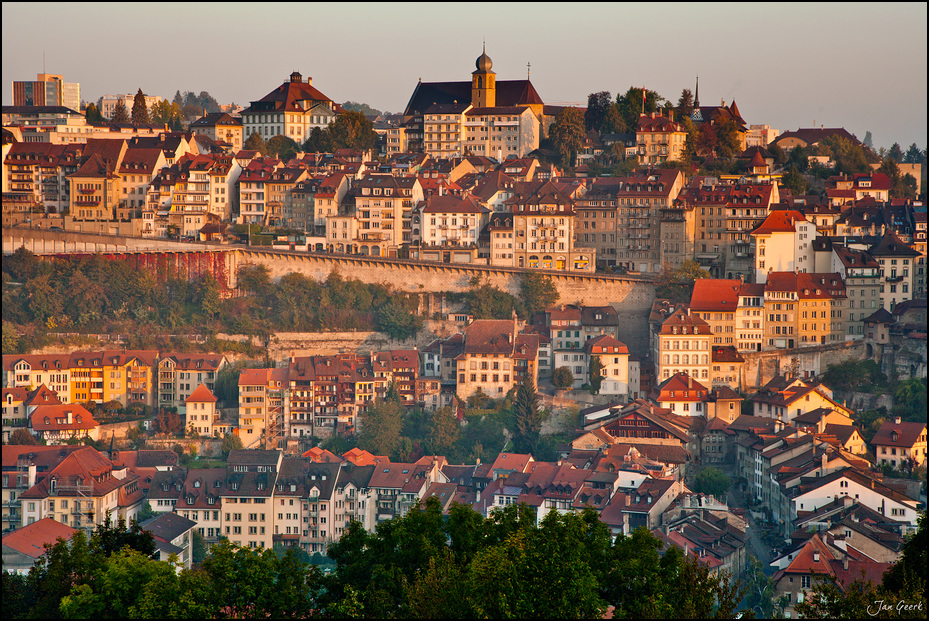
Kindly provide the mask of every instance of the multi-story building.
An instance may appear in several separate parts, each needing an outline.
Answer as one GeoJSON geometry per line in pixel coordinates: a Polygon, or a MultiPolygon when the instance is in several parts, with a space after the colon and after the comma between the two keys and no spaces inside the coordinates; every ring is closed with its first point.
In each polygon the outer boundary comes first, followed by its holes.
{"type": "Polygon", "coordinates": [[[575,247],[575,201],[567,195],[552,181],[529,182],[517,189],[517,194],[506,202],[514,216],[514,244],[515,266],[519,268],[542,269],[564,271],[594,271],[596,266],[596,250],[586,247],[575,247]]]}
{"type": "Polygon", "coordinates": [[[833,244],[831,256],[831,271],[840,275],[846,285],[847,303],[846,330],[848,339],[861,339],[864,334],[864,320],[882,307],[880,298],[883,286],[880,276],[880,267],[873,257],[863,251],[833,244]]]}
{"type": "Polygon", "coordinates": [[[122,196],[122,177],[118,172],[127,150],[127,143],[123,140],[96,140],[88,142],[83,151],[81,161],[77,171],[68,176],[71,203],[69,210],[71,217],[76,221],[111,221],[115,219],[122,196]]]}
{"type": "Polygon", "coordinates": [[[80,83],[63,83],[63,76],[59,75],[40,73],[35,81],[13,81],[13,106],[62,106],[77,112],[81,110],[80,83]]]}
{"type": "Polygon", "coordinates": [[[627,400],[636,398],[637,396],[631,396],[636,383],[630,381],[630,368],[628,347],[614,337],[606,334],[591,338],[584,343],[584,349],[588,358],[599,357],[602,381],[598,395],[617,395],[623,397],[627,400]]]}
{"type": "Polygon", "coordinates": [[[764,284],[758,284],[742,283],[739,289],[739,296],[735,319],[736,347],[739,352],[754,351],[761,351],[764,339],[764,326],[765,322],[764,303],[764,284]]]}
{"type": "Polygon", "coordinates": [[[88,533],[107,519],[124,519],[128,522],[135,518],[141,508],[145,496],[140,486],[140,477],[126,468],[116,468],[113,463],[92,447],[80,447],[70,453],[40,480],[34,483],[19,496],[21,507],[21,525],[27,525],[47,517],[88,533]]]}
{"type": "Polygon", "coordinates": [[[276,508],[273,503],[275,489],[278,483],[283,453],[275,450],[235,450],[230,452],[220,494],[222,518],[221,522],[222,536],[243,547],[258,548],[272,548],[276,508]]]}
{"type": "Polygon", "coordinates": [[[132,403],[139,403],[154,407],[157,388],[155,382],[158,352],[153,350],[122,351],[106,350],[104,351],[75,351],[69,356],[70,382],[70,399],[72,403],[82,403],[87,402],[104,403],[117,400],[123,407],[132,403]]]}
{"type": "Polygon", "coordinates": [[[285,82],[258,101],[253,101],[250,106],[241,112],[243,134],[246,140],[255,132],[266,140],[279,135],[287,137],[299,143],[303,143],[314,128],[324,129],[343,111],[338,104],[312,86],[312,77],[304,81],[300,72],[293,72],[288,82],[285,82]]]}
{"type": "Polygon", "coordinates": [[[217,374],[227,363],[225,356],[218,354],[208,354],[166,353],[160,357],[157,371],[158,393],[158,406],[167,408],[172,407],[178,408],[179,412],[183,414],[186,401],[200,384],[204,384],[209,391],[213,391],[217,374]]]}
{"type": "Polygon", "coordinates": [[[484,53],[476,60],[476,68],[468,82],[418,82],[404,113],[404,127],[410,151],[431,153],[441,157],[470,154],[497,157],[502,161],[509,155],[522,156],[537,148],[542,135],[554,119],[545,110],[545,106],[529,80],[497,80],[490,57],[484,53]],[[526,109],[536,120],[531,120],[526,114],[526,109]]]}
{"type": "Polygon", "coordinates": [[[61,403],[71,403],[70,354],[25,354],[23,355],[3,355],[3,387],[8,388],[20,387],[32,390],[43,385],[57,394],[61,403]]]}
{"type": "Polygon", "coordinates": [[[217,420],[216,407],[217,399],[205,384],[199,384],[192,394],[185,400],[186,410],[186,427],[190,433],[211,438],[217,435],[214,428],[214,424],[217,420]]]}
{"type": "Polygon", "coordinates": [[[525,376],[535,385],[537,381],[538,363],[538,335],[517,333],[517,320],[475,320],[466,328],[462,352],[456,358],[458,374],[457,395],[461,398],[466,398],[480,391],[493,398],[501,398],[525,376]]]}
{"type": "Polygon", "coordinates": [[[884,421],[870,443],[874,446],[876,462],[880,464],[889,464],[895,468],[903,466],[906,461],[919,466],[925,465],[927,460],[927,427],[925,422],[902,422],[900,417],[895,417],[893,421],[884,421]]]}
{"type": "Polygon", "coordinates": [[[665,162],[679,161],[683,155],[687,134],[680,124],[673,121],[673,111],[670,111],[667,117],[654,112],[649,115],[644,114],[640,115],[636,132],[636,138],[638,150],[638,162],[643,165],[655,165],[665,162]]]}
{"type": "Polygon", "coordinates": [[[283,226],[292,219],[292,193],[298,183],[306,179],[308,175],[306,169],[281,167],[272,172],[266,184],[267,195],[266,199],[267,215],[266,213],[267,223],[271,226],[283,226]]]}
{"type": "Polygon", "coordinates": [[[412,238],[412,210],[423,198],[422,186],[416,177],[396,177],[389,175],[370,175],[355,183],[355,215],[357,219],[358,231],[355,239],[351,241],[356,245],[356,252],[372,256],[396,257],[402,247],[410,245],[412,238]]]}
{"type": "Polygon", "coordinates": [[[413,233],[413,244],[419,243],[422,248],[471,247],[476,249],[479,235],[487,223],[491,212],[470,196],[462,197],[446,194],[429,196],[424,202],[414,208],[412,219],[413,233]]]}
{"type": "Polygon", "coordinates": [[[711,346],[736,345],[736,316],[740,299],[740,290],[743,283],[739,280],[713,279],[697,279],[694,284],[694,288],[690,303],[690,311],[708,324],[712,335],[711,346]]]}
{"type": "Polygon", "coordinates": [[[884,232],[880,239],[868,249],[868,253],[876,260],[880,267],[879,272],[881,281],[883,286],[880,294],[881,306],[891,312],[897,304],[913,298],[914,284],[914,275],[920,253],[901,241],[899,237],[893,232],[888,230],[884,232]]]}
{"type": "Polygon", "coordinates": [[[810,272],[814,270],[813,241],[816,237],[816,227],[798,211],[772,211],[760,226],[750,233],[755,239],[755,282],[764,283],[771,272],[810,272]]]}
{"type": "Polygon", "coordinates": [[[655,359],[656,367],[656,375],[659,381],[663,381],[678,373],[683,373],[695,379],[710,382],[710,345],[712,333],[709,325],[689,309],[682,306],[678,308],[662,323],[658,337],[658,353],[655,359]]]}
{"type": "Polygon", "coordinates": [[[318,236],[325,236],[328,218],[338,216],[340,205],[350,189],[350,177],[342,173],[333,173],[321,178],[308,178],[296,183],[291,192],[291,208],[289,216],[285,215],[289,226],[293,226],[318,236]]]}
{"type": "Polygon", "coordinates": [[[153,179],[166,164],[162,149],[154,148],[135,148],[127,150],[120,164],[118,172],[121,178],[121,186],[122,194],[117,212],[117,218],[121,220],[128,220],[132,218],[140,218],[146,205],[148,190],[153,179]]]}
{"type": "Polygon", "coordinates": [[[688,205],[683,201],[675,201],[673,205],[660,209],[660,252],[659,259],[663,269],[666,265],[670,269],[677,269],[686,261],[694,261],[695,247],[695,211],[693,205],[688,205]]]}
{"type": "Polygon", "coordinates": [[[271,446],[276,448],[284,433],[285,411],[289,407],[288,376],[288,369],[283,368],[248,369],[241,371],[238,382],[239,390],[239,435],[245,449],[255,449],[271,446]]]}
{"type": "Polygon", "coordinates": [[[243,136],[243,126],[241,118],[234,117],[224,112],[218,112],[206,114],[190,124],[189,128],[193,133],[206,136],[221,144],[225,144],[232,153],[236,153],[242,149],[244,141],[243,136]]]}

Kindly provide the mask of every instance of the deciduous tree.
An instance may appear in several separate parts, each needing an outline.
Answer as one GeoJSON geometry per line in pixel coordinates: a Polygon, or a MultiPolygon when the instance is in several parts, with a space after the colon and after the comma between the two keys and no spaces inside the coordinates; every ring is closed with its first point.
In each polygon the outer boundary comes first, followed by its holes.
{"type": "Polygon", "coordinates": [[[263,155],[268,156],[267,142],[256,132],[247,139],[243,145],[243,149],[256,151],[263,155]]]}
{"type": "Polygon", "coordinates": [[[551,379],[552,383],[557,389],[566,390],[572,387],[574,383],[574,378],[573,374],[569,368],[564,366],[554,368],[551,379]]]}
{"type": "Polygon", "coordinates": [[[608,90],[589,94],[587,108],[584,114],[585,129],[588,131],[593,130],[600,130],[605,119],[608,109],[612,106],[612,97],[608,90]]]}
{"type": "Polygon", "coordinates": [[[531,272],[525,272],[520,283],[520,295],[526,318],[531,320],[533,316],[556,304],[559,298],[559,294],[556,286],[550,276],[531,272]]]}
{"type": "Polygon", "coordinates": [[[572,166],[577,152],[583,144],[586,135],[583,117],[579,109],[567,107],[558,112],[549,131],[554,148],[559,154],[563,165],[572,166]]]}

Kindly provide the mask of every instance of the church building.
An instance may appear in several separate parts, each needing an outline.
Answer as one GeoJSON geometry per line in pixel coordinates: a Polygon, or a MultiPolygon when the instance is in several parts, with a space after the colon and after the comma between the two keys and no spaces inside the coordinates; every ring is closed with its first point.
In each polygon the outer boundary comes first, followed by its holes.
{"type": "Polygon", "coordinates": [[[529,80],[497,80],[491,59],[484,51],[478,58],[470,81],[450,82],[418,82],[404,113],[404,123],[410,151],[425,153],[434,158],[446,158],[473,155],[492,157],[502,161],[509,156],[522,157],[538,148],[544,129],[551,123],[554,111],[544,104],[529,80]]]}

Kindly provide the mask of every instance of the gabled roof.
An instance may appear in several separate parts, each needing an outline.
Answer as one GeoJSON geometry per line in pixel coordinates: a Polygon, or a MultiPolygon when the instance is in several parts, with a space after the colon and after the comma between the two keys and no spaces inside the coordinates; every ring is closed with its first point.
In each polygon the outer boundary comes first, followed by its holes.
{"type": "Polygon", "coordinates": [[[894,420],[884,421],[873,437],[871,443],[876,445],[897,447],[904,448],[911,448],[918,442],[921,435],[923,443],[926,440],[925,435],[927,427],[926,423],[922,422],[897,422],[894,420]]]}
{"type": "Polygon", "coordinates": [[[205,384],[201,383],[197,387],[185,401],[185,403],[198,402],[216,403],[218,400],[205,384]]]}
{"type": "Polygon", "coordinates": [[[796,231],[796,222],[809,222],[800,211],[788,210],[777,210],[769,213],[760,226],[751,232],[752,235],[771,234],[771,233],[784,232],[792,233],[796,231]]]}
{"type": "Polygon", "coordinates": [[[739,279],[695,279],[690,305],[691,311],[698,311],[735,312],[739,300],[740,288],[744,285],[739,279]]]}

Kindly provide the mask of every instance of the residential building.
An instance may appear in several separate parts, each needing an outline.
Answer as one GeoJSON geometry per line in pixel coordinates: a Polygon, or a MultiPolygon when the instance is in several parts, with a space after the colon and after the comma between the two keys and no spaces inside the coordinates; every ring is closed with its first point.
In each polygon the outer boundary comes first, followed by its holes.
{"type": "Polygon", "coordinates": [[[649,115],[644,114],[640,115],[636,131],[639,164],[652,166],[665,162],[679,161],[683,156],[687,133],[681,124],[673,121],[673,111],[669,111],[667,117],[654,112],[649,115]]]}
{"type": "Polygon", "coordinates": [[[893,311],[896,305],[913,298],[914,284],[914,275],[920,254],[908,245],[902,242],[894,232],[888,230],[880,237],[879,241],[868,248],[868,254],[874,258],[880,266],[879,273],[880,279],[883,286],[880,294],[880,301],[883,308],[889,311],[893,311]]]}
{"type": "Polygon", "coordinates": [[[227,462],[225,479],[221,487],[222,519],[222,535],[239,546],[253,548],[273,548],[274,505],[274,492],[277,485],[282,461],[282,452],[274,450],[235,450],[230,452],[227,462]]]}
{"type": "Polygon", "coordinates": [[[117,468],[99,452],[92,448],[85,446],[71,452],[42,478],[20,494],[22,525],[28,525],[47,517],[89,533],[106,519],[134,519],[141,507],[144,495],[139,485],[140,477],[124,468],[117,468]]]}
{"type": "Polygon", "coordinates": [[[240,151],[243,147],[244,140],[243,135],[243,126],[241,118],[234,117],[224,112],[206,113],[201,119],[191,122],[188,128],[195,134],[207,136],[218,143],[225,144],[227,149],[233,153],[240,151]]]}
{"type": "Polygon", "coordinates": [[[49,444],[66,444],[68,440],[80,440],[87,437],[95,441],[99,439],[99,424],[88,410],[78,403],[73,404],[44,404],[36,406],[29,415],[29,426],[32,434],[49,444]]]}
{"type": "Polygon", "coordinates": [[[197,522],[185,518],[175,513],[166,512],[146,520],[140,524],[142,530],[151,534],[154,540],[157,556],[156,560],[168,561],[174,556],[179,565],[176,571],[190,570],[193,562],[193,536],[192,531],[197,526],[197,522]]]}
{"type": "Polygon", "coordinates": [[[221,354],[173,353],[164,353],[158,363],[157,373],[158,391],[158,407],[177,407],[180,414],[184,415],[187,400],[200,384],[204,384],[208,390],[213,391],[217,374],[227,363],[225,356],[221,354]]]}
{"type": "Polygon", "coordinates": [[[902,422],[900,417],[896,417],[891,421],[884,421],[870,442],[874,448],[876,463],[880,465],[889,464],[895,468],[903,467],[906,461],[922,466],[926,464],[927,440],[927,431],[925,422],[902,422]]]}
{"type": "Polygon", "coordinates": [[[212,438],[218,435],[214,429],[214,423],[218,417],[216,411],[217,399],[205,384],[199,384],[192,394],[185,400],[186,408],[186,427],[189,433],[212,438]]]}
{"type": "Polygon", "coordinates": [[[710,345],[712,334],[710,327],[704,320],[692,313],[690,309],[681,306],[662,322],[658,338],[658,353],[655,358],[656,376],[659,381],[663,381],[678,373],[683,373],[696,380],[710,381],[710,345]]]}
{"type": "Polygon", "coordinates": [[[709,395],[709,388],[694,380],[691,376],[681,373],[676,373],[671,377],[656,387],[657,394],[653,399],[663,408],[668,409],[671,413],[679,416],[702,417],[707,417],[707,410],[706,405],[709,395]]]}
{"type": "Polygon", "coordinates": [[[239,388],[239,419],[238,430],[244,449],[256,449],[269,446],[277,447],[284,434],[284,418],[289,399],[288,386],[288,368],[266,368],[264,369],[245,369],[240,372],[238,384],[239,388]]]}
{"type": "Polygon", "coordinates": [[[832,263],[830,271],[840,274],[846,286],[848,312],[846,319],[847,339],[859,339],[864,337],[864,320],[883,306],[881,301],[883,286],[880,275],[880,264],[866,252],[832,244],[832,263]]]}
{"type": "Polygon", "coordinates": [[[525,377],[534,385],[537,381],[538,363],[538,335],[518,334],[515,320],[474,320],[465,330],[463,350],[455,359],[458,372],[457,395],[461,398],[467,398],[479,391],[493,398],[501,398],[513,388],[525,377]]]}
{"type": "Polygon", "coordinates": [[[515,253],[515,267],[522,268],[567,271],[577,271],[594,272],[596,265],[595,249],[575,246],[575,202],[552,181],[529,183],[521,188],[517,187],[517,193],[507,201],[514,215],[515,253]]]}
{"type": "Polygon", "coordinates": [[[3,571],[23,576],[28,575],[30,571],[47,552],[49,547],[54,546],[59,538],[69,542],[71,538],[78,530],[50,518],[44,518],[31,524],[19,527],[7,533],[5,527],[2,539],[2,555],[3,571]]]}
{"type": "MultiPolygon", "coordinates": [[[[490,210],[480,205],[474,198],[449,195],[432,195],[414,209],[412,217],[413,244],[419,243],[424,259],[428,260],[424,253],[429,249],[443,249],[453,247],[470,247],[476,249],[479,235],[489,221],[490,210]]],[[[435,260],[442,260],[443,256],[437,256],[435,260]]]]}
{"type": "Polygon", "coordinates": [[[354,183],[355,199],[355,207],[354,216],[357,220],[358,230],[354,239],[349,238],[350,242],[355,245],[355,252],[365,255],[380,257],[396,257],[402,247],[408,247],[412,241],[412,212],[414,207],[424,199],[422,185],[416,177],[395,177],[391,175],[370,175],[354,183]]]}
{"type": "Polygon", "coordinates": [[[74,351],[69,358],[71,403],[118,401],[124,407],[134,402],[154,407],[157,392],[156,381],[156,362],[159,352],[152,350],[118,351],[113,349],[102,351],[74,351]]]}
{"type": "Polygon", "coordinates": [[[760,226],[750,233],[755,240],[755,261],[754,280],[758,283],[764,283],[771,272],[810,272],[814,270],[813,251],[813,241],[816,237],[816,227],[798,211],[772,211],[760,226]]]}
{"type": "Polygon", "coordinates": [[[43,385],[56,394],[61,403],[71,403],[70,354],[27,354],[21,355],[9,354],[3,356],[3,386],[7,388],[20,387],[32,390],[43,385]]]}
{"type": "Polygon", "coordinates": [[[602,380],[598,394],[624,397],[628,400],[638,398],[637,389],[637,382],[632,382],[628,348],[613,336],[607,334],[603,334],[584,341],[584,348],[589,360],[595,356],[599,358],[601,368],[600,372],[602,380]]]}

